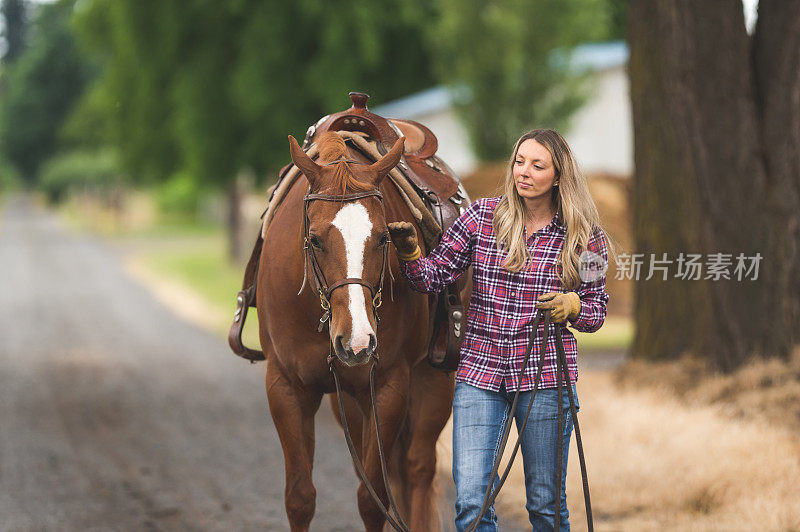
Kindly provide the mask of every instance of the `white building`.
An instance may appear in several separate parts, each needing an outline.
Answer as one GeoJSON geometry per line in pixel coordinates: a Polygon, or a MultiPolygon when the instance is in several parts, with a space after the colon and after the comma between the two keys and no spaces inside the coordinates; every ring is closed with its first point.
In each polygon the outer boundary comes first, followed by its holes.
{"type": "Polygon", "coordinates": [[[371,110],[377,114],[389,118],[411,119],[421,123],[433,131],[437,138],[439,147],[437,154],[460,176],[464,176],[474,170],[478,161],[471,147],[468,134],[453,106],[453,98],[452,91],[444,86],[437,86],[391,102],[378,106],[371,110]]]}
{"type": "MultiPolygon", "coordinates": [[[[590,71],[589,87],[590,96],[585,105],[573,115],[569,129],[564,134],[585,174],[607,173],[630,177],[633,171],[633,137],[628,78],[626,71],[628,49],[623,40],[614,42],[585,44],[575,47],[571,60],[575,68],[590,71]]],[[[439,143],[439,155],[461,176],[467,175],[475,168],[478,162],[470,145],[467,133],[453,106],[452,91],[444,86],[438,86],[371,109],[382,116],[415,120],[429,127],[437,136],[439,143]]]]}

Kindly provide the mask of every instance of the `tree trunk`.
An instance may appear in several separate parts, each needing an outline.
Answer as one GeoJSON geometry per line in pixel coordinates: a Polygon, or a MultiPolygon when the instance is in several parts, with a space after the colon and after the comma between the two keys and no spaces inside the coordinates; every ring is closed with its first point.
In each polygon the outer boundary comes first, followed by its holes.
{"type": "MultiPolygon", "coordinates": [[[[773,306],[774,293],[766,294],[763,270],[773,266],[778,257],[766,256],[768,237],[773,229],[766,214],[769,159],[761,139],[760,113],[756,96],[756,79],[750,38],[746,32],[741,1],[698,2],[691,0],[667,0],[656,2],[630,1],[629,26],[631,96],[633,111],[635,155],[634,210],[634,239],[637,253],[676,260],[681,252],[702,254],[703,270],[701,280],[642,278],[636,283],[635,316],[637,331],[632,351],[633,356],[652,359],[675,358],[687,350],[711,360],[722,370],[732,370],[754,354],[763,352],[764,333],[774,316],[765,311],[773,306]],[[714,253],[731,254],[730,280],[708,280],[706,264],[714,253]],[[762,256],[760,277],[737,280],[734,270],[739,253],[747,257],[762,256]]],[[[670,276],[677,272],[673,263],[670,276]]]]}
{"type": "Polygon", "coordinates": [[[764,329],[764,349],[767,354],[786,355],[800,339],[800,217],[800,1],[760,0],[759,13],[754,43],[755,72],[761,123],[761,136],[767,171],[767,217],[770,227],[766,248],[769,262],[765,272],[766,276],[769,318],[764,329]]]}
{"type": "Polygon", "coordinates": [[[239,175],[229,181],[227,189],[228,209],[228,230],[229,260],[233,263],[238,264],[242,258],[242,224],[241,201],[241,190],[239,175]]]}

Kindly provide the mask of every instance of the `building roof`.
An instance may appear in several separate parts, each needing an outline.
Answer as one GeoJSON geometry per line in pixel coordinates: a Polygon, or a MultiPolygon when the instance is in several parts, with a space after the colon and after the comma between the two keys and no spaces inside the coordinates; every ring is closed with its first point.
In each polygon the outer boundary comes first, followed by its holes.
{"type": "Polygon", "coordinates": [[[574,68],[582,70],[597,71],[623,66],[627,63],[629,52],[627,45],[625,41],[613,41],[597,43],[587,43],[579,45],[573,48],[570,60],[570,65],[574,68]]]}
{"type": "Polygon", "coordinates": [[[416,116],[430,114],[450,108],[453,104],[455,90],[444,85],[439,85],[434,87],[406,96],[376,107],[371,110],[377,114],[394,118],[412,118],[416,116]]]}
{"type": "MultiPolygon", "coordinates": [[[[468,89],[464,87],[453,88],[443,85],[439,85],[387,103],[371,109],[375,113],[386,117],[412,119],[416,117],[446,110],[452,107],[455,100],[468,97],[468,89]]],[[[582,44],[573,48],[569,60],[570,67],[576,70],[594,72],[622,66],[627,63],[629,52],[625,40],[582,44]]],[[[556,51],[553,56],[556,61],[561,53],[556,51]]]]}

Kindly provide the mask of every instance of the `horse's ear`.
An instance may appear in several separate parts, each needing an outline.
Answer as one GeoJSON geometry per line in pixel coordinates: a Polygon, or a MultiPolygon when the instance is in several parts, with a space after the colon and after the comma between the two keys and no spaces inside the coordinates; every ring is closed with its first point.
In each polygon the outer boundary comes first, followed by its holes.
{"type": "Polygon", "coordinates": [[[400,137],[395,143],[388,153],[370,166],[370,170],[374,171],[376,174],[375,186],[377,186],[380,182],[399,162],[404,150],[405,137],[400,137]]]}
{"type": "Polygon", "coordinates": [[[291,157],[294,165],[298,167],[312,185],[317,181],[321,172],[321,167],[312,160],[302,149],[292,135],[289,135],[290,149],[291,157]]]}

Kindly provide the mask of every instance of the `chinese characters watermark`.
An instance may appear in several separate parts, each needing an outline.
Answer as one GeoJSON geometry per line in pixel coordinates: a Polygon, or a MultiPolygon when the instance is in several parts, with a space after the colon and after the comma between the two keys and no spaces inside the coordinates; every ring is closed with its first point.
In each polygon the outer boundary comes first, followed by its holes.
{"type": "Polygon", "coordinates": [[[667,257],[667,253],[662,253],[660,259],[653,253],[649,254],[649,261],[646,260],[647,255],[642,253],[631,254],[623,253],[618,255],[617,268],[615,279],[620,280],[640,280],[642,275],[646,273],[645,281],[660,275],[661,280],[666,280],[671,277],[686,280],[708,280],[717,281],[721,279],[730,280],[734,278],[739,281],[746,280],[756,281],[758,277],[760,264],[762,257],[760,253],[750,256],[739,253],[734,259],[732,253],[709,253],[704,261],[703,254],[681,253],[674,260],[667,257]]]}

